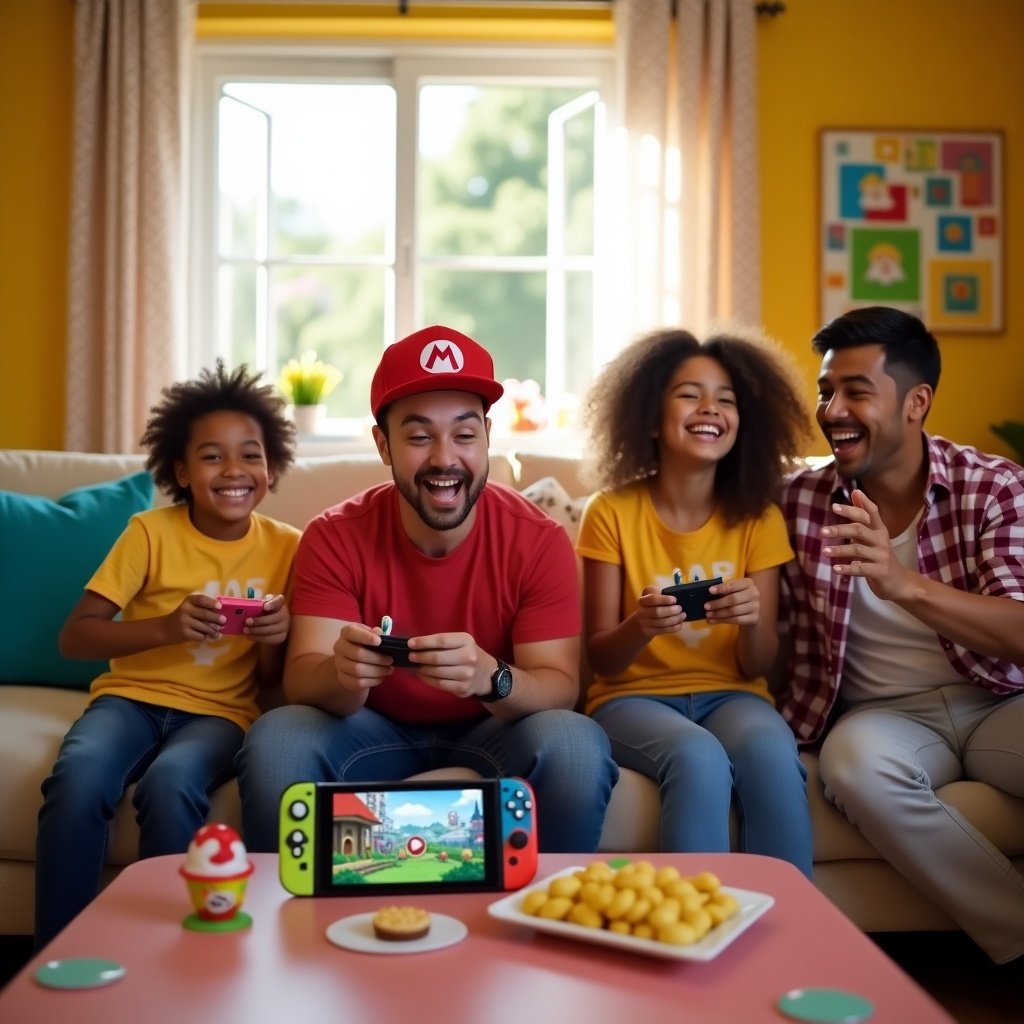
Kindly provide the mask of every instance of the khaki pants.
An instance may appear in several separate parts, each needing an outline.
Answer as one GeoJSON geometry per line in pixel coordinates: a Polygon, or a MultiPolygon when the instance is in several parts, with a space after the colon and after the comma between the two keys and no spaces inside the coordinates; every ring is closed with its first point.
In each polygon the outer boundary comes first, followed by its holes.
{"type": "Polygon", "coordinates": [[[985,837],[935,795],[934,789],[961,779],[983,781],[1013,795],[1024,798],[1024,693],[1001,698],[980,686],[968,683],[945,686],[928,692],[852,705],[842,713],[821,747],[819,767],[827,798],[843,811],[881,855],[936,904],[942,907],[997,964],[1024,955],[1024,877],[985,837]]]}

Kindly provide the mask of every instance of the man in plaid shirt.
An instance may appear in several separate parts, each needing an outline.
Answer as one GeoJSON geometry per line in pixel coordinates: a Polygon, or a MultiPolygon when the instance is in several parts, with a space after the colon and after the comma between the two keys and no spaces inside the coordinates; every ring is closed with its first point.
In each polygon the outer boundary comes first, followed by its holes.
{"type": "Polygon", "coordinates": [[[1014,463],[926,433],[923,428],[941,372],[938,345],[919,319],[892,308],[876,307],[849,312],[826,325],[812,341],[822,357],[816,418],[831,447],[834,462],[789,478],[781,501],[796,558],[783,568],[782,617],[790,626],[791,653],[782,711],[803,743],[821,742],[819,768],[826,795],[893,866],[955,920],[999,964],[1024,955],[1024,878],[988,840],[934,794],[936,789],[957,779],[975,779],[1024,799],[1024,471],[1014,463]]]}

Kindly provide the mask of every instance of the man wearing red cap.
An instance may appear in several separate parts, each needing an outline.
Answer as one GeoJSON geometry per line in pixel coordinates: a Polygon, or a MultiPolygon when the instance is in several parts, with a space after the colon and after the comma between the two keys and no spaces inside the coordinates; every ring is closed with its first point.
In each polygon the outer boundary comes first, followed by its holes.
{"type": "Polygon", "coordinates": [[[538,835],[541,850],[587,852],[597,849],[608,799],[618,776],[606,735],[593,721],[572,710],[578,695],[580,612],[575,557],[566,531],[509,487],[488,482],[489,407],[502,394],[489,353],[474,340],[448,327],[432,325],[387,348],[370,384],[375,443],[394,479],[328,509],[308,524],[296,557],[291,633],[283,683],[290,705],[268,712],[251,728],[238,760],[245,837],[250,849],[275,851],[278,843],[278,795],[294,781],[396,781],[433,768],[462,766],[487,777],[526,777],[537,795],[538,835]],[[409,637],[409,666],[400,666],[378,647],[385,618],[394,622],[394,634],[409,637]]]}

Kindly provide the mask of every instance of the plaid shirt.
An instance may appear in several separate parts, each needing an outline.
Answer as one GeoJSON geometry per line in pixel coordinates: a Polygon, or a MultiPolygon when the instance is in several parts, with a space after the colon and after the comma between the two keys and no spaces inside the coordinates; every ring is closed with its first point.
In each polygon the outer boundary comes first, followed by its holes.
{"type": "MultiPolygon", "coordinates": [[[[833,502],[852,504],[846,481],[840,480],[833,461],[820,468],[796,473],[784,483],[781,505],[796,558],[782,568],[780,622],[790,624],[791,648],[786,692],[779,707],[801,742],[813,742],[821,736],[840,689],[850,620],[852,590],[850,577],[834,574],[830,557],[822,556],[821,527],[845,522],[830,509],[833,502]]],[[[924,435],[930,470],[924,510],[918,529],[918,569],[922,574],[961,590],[1024,601],[1024,471],[1014,463],[938,437],[924,435]]],[[[1024,690],[1024,667],[971,651],[941,636],[937,637],[952,667],[964,677],[1000,695],[1024,690]]]]}

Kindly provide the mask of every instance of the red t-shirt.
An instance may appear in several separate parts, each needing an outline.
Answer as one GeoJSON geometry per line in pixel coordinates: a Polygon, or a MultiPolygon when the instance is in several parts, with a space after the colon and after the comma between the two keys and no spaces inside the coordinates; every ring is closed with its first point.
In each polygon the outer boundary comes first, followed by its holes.
{"type": "MultiPolygon", "coordinates": [[[[391,483],[374,487],[318,515],[306,527],[296,555],[292,613],[377,625],[385,613],[394,619],[393,635],[405,637],[456,631],[469,633],[483,650],[514,664],[513,645],[577,636],[581,628],[576,560],[566,530],[507,486],[488,482],[476,504],[475,521],[468,537],[452,553],[440,558],[429,557],[413,546],[400,523],[398,490],[391,483]]],[[[391,677],[368,693],[367,706],[392,719],[411,722],[447,721],[478,716],[483,709],[478,701],[461,699],[424,684],[411,669],[396,668],[391,677]]]]}

